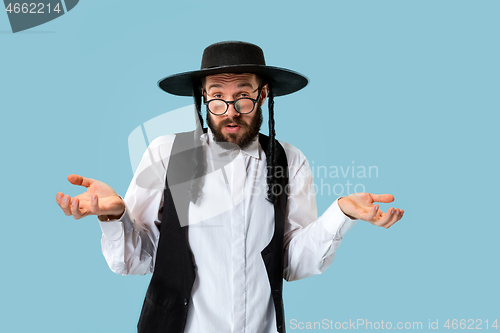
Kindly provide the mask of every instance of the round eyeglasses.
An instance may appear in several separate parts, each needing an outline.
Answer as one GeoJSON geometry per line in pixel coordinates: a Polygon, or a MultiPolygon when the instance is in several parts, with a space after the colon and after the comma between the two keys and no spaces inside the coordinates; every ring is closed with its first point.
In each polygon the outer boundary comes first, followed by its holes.
{"type": "Polygon", "coordinates": [[[210,112],[215,115],[222,115],[226,113],[229,107],[229,104],[233,104],[234,108],[238,113],[243,114],[247,114],[251,113],[254,109],[256,104],[260,99],[262,87],[260,87],[253,91],[259,91],[257,99],[253,99],[248,97],[239,98],[233,101],[226,101],[222,99],[214,99],[204,102],[210,112]]]}

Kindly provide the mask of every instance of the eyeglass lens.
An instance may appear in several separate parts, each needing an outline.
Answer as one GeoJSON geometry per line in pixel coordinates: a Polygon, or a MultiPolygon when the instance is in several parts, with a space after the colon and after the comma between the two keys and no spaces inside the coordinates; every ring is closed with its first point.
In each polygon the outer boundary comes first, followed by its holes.
{"type": "MultiPolygon", "coordinates": [[[[254,102],[250,99],[246,98],[242,98],[234,101],[234,108],[240,113],[244,114],[253,111],[254,106],[254,102]]],[[[221,114],[225,113],[228,107],[227,103],[221,100],[213,100],[208,103],[209,110],[215,114],[221,114]]]]}

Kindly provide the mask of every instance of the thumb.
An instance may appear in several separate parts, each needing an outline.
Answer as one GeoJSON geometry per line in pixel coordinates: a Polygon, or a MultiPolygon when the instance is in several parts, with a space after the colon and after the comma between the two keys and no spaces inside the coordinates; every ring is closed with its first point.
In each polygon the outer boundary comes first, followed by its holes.
{"type": "Polygon", "coordinates": [[[386,203],[393,202],[394,200],[394,196],[389,194],[370,194],[374,202],[382,202],[386,203]]]}
{"type": "Polygon", "coordinates": [[[79,175],[74,174],[70,174],[67,178],[70,183],[81,186],[88,187],[92,184],[94,180],[89,178],[84,177],[79,175]]]}

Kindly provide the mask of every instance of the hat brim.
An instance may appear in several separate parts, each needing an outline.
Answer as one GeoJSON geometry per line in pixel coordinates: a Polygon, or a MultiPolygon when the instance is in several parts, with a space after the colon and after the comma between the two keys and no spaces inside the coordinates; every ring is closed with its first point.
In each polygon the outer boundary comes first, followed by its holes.
{"type": "Polygon", "coordinates": [[[193,87],[199,84],[200,80],[205,76],[225,73],[252,73],[261,76],[264,80],[272,85],[275,96],[281,96],[293,93],[305,87],[308,83],[308,78],[299,73],[287,69],[269,66],[259,65],[235,65],[231,66],[224,66],[181,73],[169,76],[162,79],[158,82],[158,86],[163,90],[171,94],[182,96],[193,96],[193,87]]]}

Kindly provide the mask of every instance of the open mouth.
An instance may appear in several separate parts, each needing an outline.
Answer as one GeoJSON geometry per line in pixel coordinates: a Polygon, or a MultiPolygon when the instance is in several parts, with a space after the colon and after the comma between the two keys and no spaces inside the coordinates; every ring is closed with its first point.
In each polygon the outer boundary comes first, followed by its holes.
{"type": "Polygon", "coordinates": [[[233,133],[237,132],[240,128],[240,126],[236,124],[229,124],[225,126],[227,132],[228,131],[229,133],[233,133]]]}

